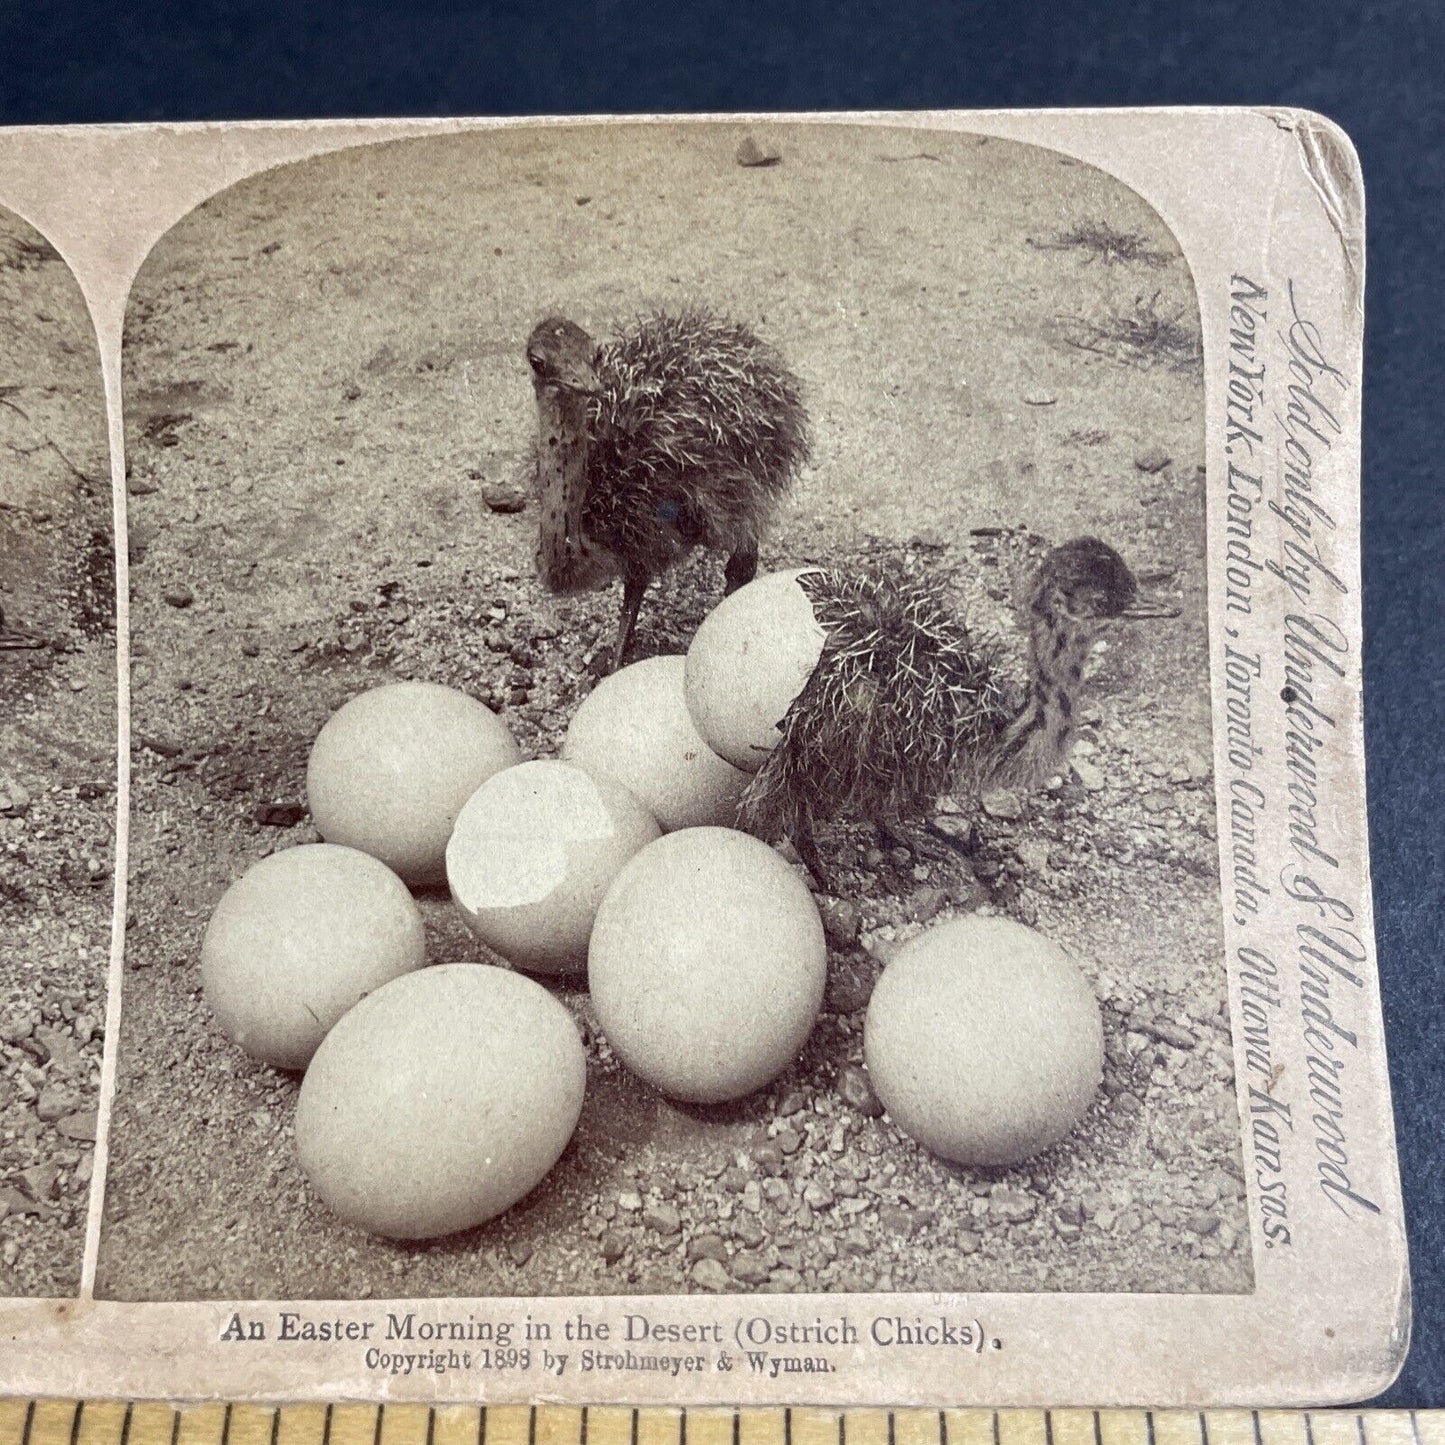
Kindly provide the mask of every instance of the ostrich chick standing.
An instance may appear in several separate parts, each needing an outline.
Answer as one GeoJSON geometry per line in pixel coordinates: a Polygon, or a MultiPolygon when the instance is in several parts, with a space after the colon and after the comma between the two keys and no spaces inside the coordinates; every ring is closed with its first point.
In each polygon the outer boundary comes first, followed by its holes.
{"type": "Polygon", "coordinates": [[[535,326],[526,346],[540,421],[537,458],[541,511],[537,564],[545,587],[560,594],[590,590],[621,576],[624,597],[612,666],[622,665],[648,583],[697,545],[727,551],[726,590],[731,592],[755,576],[760,537],[810,450],[800,383],[747,327],[701,312],[653,316],[628,334],[599,346],[574,322],[551,316],[535,326]]]}
{"type": "Polygon", "coordinates": [[[1177,608],[1140,597],[1134,576],[1117,552],[1096,538],[1086,537],[1064,543],[1044,556],[1030,590],[1028,607],[1031,684],[1026,702],[1014,715],[1004,705],[996,648],[977,642],[951,614],[944,599],[929,585],[880,573],[816,572],[799,577],[826,636],[818,664],[779,726],[782,737],[743,795],[739,825],[763,837],[787,835],[819,882],[829,882],[814,836],[814,827],[849,813],[872,821],[883,837],[928,852],[914,822],[942,792],[960,788],[974,795],[992,787],[1033,788],[1065,767],[1077,698],[1091,649],[1101,629],[1113,619],[1178,616],[1177,608]]]}

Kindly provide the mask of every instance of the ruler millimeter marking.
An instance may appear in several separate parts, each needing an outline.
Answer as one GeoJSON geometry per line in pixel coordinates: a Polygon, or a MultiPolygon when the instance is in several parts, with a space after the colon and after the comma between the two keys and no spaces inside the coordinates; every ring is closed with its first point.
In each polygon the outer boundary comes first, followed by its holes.
{"type": "Polygon", "coordinates": [[[269,1406],[219,1402],[186,1407],[148,1401],[0,1400],[0,1445],[1445,1445],[1445,1412],[1378,1410],[1354,1411],[930,1409],[700,1408],[590,1406],[458,1406],[331,1404],[269,1406]]]}

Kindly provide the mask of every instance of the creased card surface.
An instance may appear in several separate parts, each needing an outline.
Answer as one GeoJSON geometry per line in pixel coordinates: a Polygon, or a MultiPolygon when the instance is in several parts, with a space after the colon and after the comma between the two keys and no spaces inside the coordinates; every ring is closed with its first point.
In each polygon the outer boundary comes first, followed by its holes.
{"type": "Polygon", "coordinates": [[[1373,951],[1360,722],[1358,519],[1363,194],[1352,150],[1327,121],[1292,111],[1126,111],[105,128],[0,132],[0,301],[17,344],[0,385],[7,669],[15,698],[1,782],[3,980],[5,1377],[18,1389],[96,1394],[668,1402],[1328,1403],[1373,1393],[1404,1357],[1408,1287],[1373,951]],[[87,613],[71,576],[85,536],[97,600],[87,613]],[[120,768],[107,761],[115,647],[120,768]],[[115,526],[103,512],[105,417],[115,526]],[[109,975],[103,903],[116,883],[109,975]]]}

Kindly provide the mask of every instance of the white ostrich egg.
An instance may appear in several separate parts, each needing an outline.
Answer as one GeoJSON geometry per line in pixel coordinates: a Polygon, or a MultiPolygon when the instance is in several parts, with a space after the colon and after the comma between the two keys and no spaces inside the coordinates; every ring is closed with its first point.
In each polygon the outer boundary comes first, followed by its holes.
{"type": "Polygon", "coordinates": [[[676,655],[654,657],[629,665],[601,681],[580,705],[567,730],[560,756],[594,775],[611,777],[630,790],[651,810],[665,832],[695,826],[730,825],[750,775],[719,756],[703,739],[692,720],[684,696],[685,658],[676,655]]]}
{"type": "Polygon", "coordinates": [[[357,848],[383,861],[410,884],[433,884],[445,881],[445,847],[463,803],[493,774],[520,761],[522,755],[508,728],[484,704],[456,690],[422,681],[379,686],[350,700],[325,723],[312,747],[307,770],[307,797],[315,825],[326,840],[357,848]]]}
{"type": "Polygon", "coordinates": [[[779,740],[779,724],[811,675],[822,652],[826,634],[797,578],[817,569],[803,568],[762,576],[727,597],[703,620],[686,655],[685,703],[700,734],[718,754],[741,769],[755,773],[779,740]]]}
{"type": "Polygon", "coordinates": [[[563,1154],[580,1115],[586,1083],[586,1057],[573,1017],[545,988],[521,974],[478,963],[435,966],[396,980],[364,999],[341,1019],[318,1050],[302,1083],[295,1116],[296,1147],[301,1168],[323,1202],[344,1221],[375,1234],[398,1239],[429,1239],[477,1226],[508,1209],[537,1185],[563,1154]]]}
{"type": "Polygon", "coordinates": [[[937,924],[901,947],[875,985],[865,1018],[865,1059],[876,1095],[898,1128],[943,1157],[963,1164],[997,1166],[1019,1163],[1065,1138],[1085,1116],[1101,1084],[1104,1044],[1100,1007],[1088,982],[1064,949],[1034,930],[1006,918],[970,916],[937,924]]]}
{"type": "Polygon", "coordinates": [[[423,924],[417,905],[403,882],[377,859],[353,849],[328,843],[292,847],[260,860],[225,892],[212,915],[202,943],[200,969],[204,995],[223,1031],[251,1056],[282,1069],[303,1069],[330,1028],[367,993],[425,963],[423,924]]]}
{"type": "Polygon", "coordinates": [[[823,927],[811,895],[792,869],[770,847],[739,831],[697,827],[668,834],[642,850],[620,873],[598,911],[589,952],[588,976],[593,1005],[606,1038],[626,1066],[665,1093],[687,1102],[713,1103],[740,1098],[765,1086],[794,1060],[812,1031],[823,999],[827,958],[823,927]]]}
{"type": "Polygon", "coordinates": [[[567,761],[526,762],[498,773],[481,786],[462,809],[446,851],[448,881],[457,907],[475,935],[520,968],[546,974],[585,970],[594,917],[608,887],[630,858],[661,834],[655,818],[625,787],[608,777],[595,777],[567,761]]]}

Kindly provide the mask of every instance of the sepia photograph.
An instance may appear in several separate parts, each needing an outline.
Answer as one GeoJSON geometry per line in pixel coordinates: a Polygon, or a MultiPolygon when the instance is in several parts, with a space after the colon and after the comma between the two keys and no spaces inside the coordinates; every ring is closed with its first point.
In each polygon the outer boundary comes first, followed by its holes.
{"type": "Polygon", "coordinates": [[[104,399],[95,333],[76,279],[50,243],[14,214],[0,207],[0,691],[0,1108],[0,1297],[72,1296],[79,1290],[97,1132],[116,850],[116,629],[113,527],[104,399]]]}
{"type": "MultiPolygon", "coordinates": [[[[1130,186],[1055,149],[966,131],[784,122],[514,126],[359,147],[267,170],[206,200],[159,239],[131,288],[124,335],[133,788],[121,1019],[96,1296],[115,1301],[916,1292],[1249,1293],[1254,1281],[1223,932],[1206,594],[1205,381],[1199,298],[1176,235],[1130,186]]],[[[44,601],[16,585],[16,623],[42,626],[44,601]]],[[[100,1026],[81,982],[54,1004],[100,1026]]]]}

